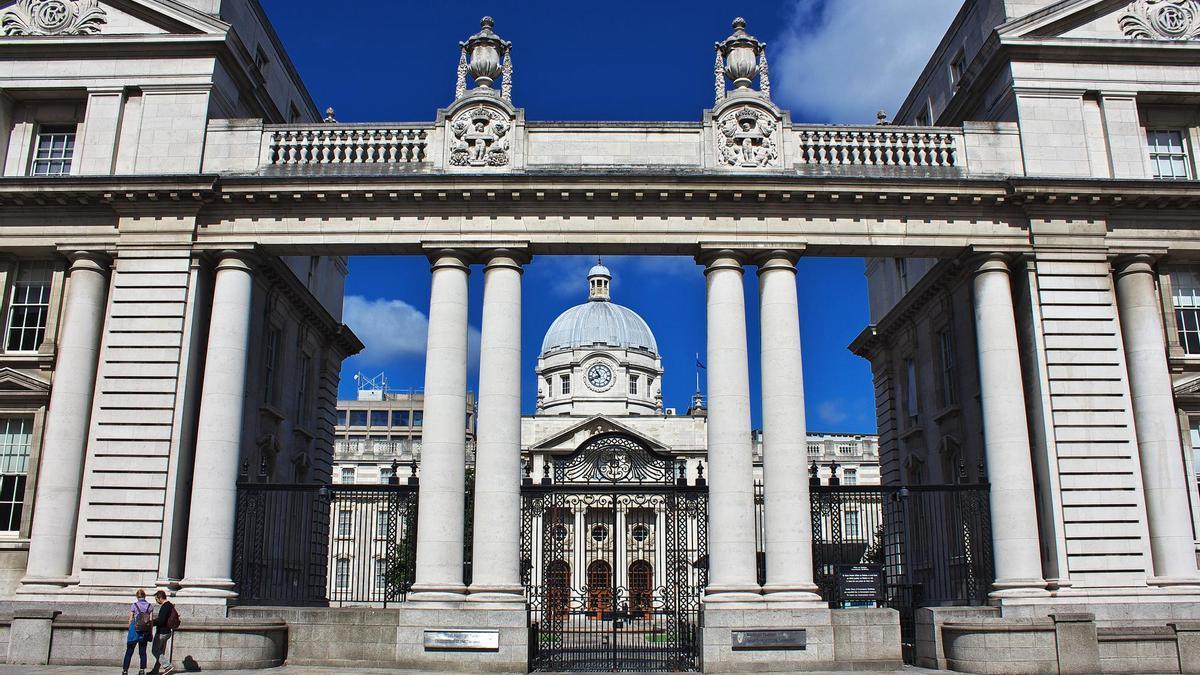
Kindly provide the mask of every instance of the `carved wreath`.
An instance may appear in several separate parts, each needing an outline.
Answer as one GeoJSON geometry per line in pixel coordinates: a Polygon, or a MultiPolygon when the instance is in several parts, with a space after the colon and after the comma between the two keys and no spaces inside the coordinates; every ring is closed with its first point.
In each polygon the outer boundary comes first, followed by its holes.
{"type": "Polygon", "coordinates": [[[483,105],[458,115],[450,125],[450,130],[453,136],[450,142],[450,164],[457,166],[504,166],[509,164],[509,153],[510,143],[507,135],[512,126],[507,117],[499,112],[483,105]]]}
{"type": "Polygon", "coordinates": [[[99,33],[102,25],[107,22],[106,13],[99,5],[97,0],[21,0],[0,15],[0,33],[7,36],[72,35],[87,35],[99,33]]]}
{"type": "Polygon", "coordinates": [[[1127,7],[1126,11],[1119,19],[1119,26],[1127,37],[1139,39],[1192,40],[1200,37],[1200,0],[1136,0],[1127,7]]]}
{"type": "Polygon", "coordinates": [[[727,166],[754,167],[764,167],[773,164],[779,155],[774,136],[777,123],[772,117],[757,108],[747,106],[728,112],[716,124],[715,136],[719,161],[727,166]]]}

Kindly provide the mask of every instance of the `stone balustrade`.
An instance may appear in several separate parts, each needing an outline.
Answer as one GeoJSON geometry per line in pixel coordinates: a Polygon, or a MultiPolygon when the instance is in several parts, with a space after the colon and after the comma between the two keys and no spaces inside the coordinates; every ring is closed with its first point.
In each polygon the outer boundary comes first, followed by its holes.
{"type": "Polygon", "coordinates": [[[427,162],[427,140],[431,129],[417,126],[408,127],[340,124],[321,124],[317,125],[275,125],[265,127],[266,164],[280,166],[303,165],[376,164],[396,164],[427,162]]]}
{"type": "Polygon", "coordinates": [[[794,128],[799,153],[795,160],[797,165],[840,166],[914,167],[956,167],[960,164],[959,152],[962,130],[937,128],[876,126],[853,127],[847,126],[799,126],[794,128]]]}

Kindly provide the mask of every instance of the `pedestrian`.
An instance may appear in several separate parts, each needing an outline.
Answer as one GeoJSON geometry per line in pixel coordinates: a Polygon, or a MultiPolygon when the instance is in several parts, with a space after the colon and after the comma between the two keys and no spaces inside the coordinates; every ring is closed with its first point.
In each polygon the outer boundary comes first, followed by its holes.
{"type": "Polygon", "coordinates": [[[156,602],[159,606],[158,613],[154,623],[155,631],[152,650],[156,660],[154,670],[162,675],[168,675],[175,671],[170,659],[169,644],[175,630],[180,625],[180,619],[177,611],[173,604],[167,600],[166,592],[158,589],[154,596],[156,602]]]}
{"type": "Polygon", "coordinates": [[[124,657],[122,675],[127,675],[135,646],[137,647],[140,661],[138,675],[144,675],[147,663],[146,645],[151,638],[154,622],[154,611],[152,606],[146,599],[145,590],[139,589],[135,592],[136,599],[130,608],[130,620],[127,635],[126,649],[124,657]]]}

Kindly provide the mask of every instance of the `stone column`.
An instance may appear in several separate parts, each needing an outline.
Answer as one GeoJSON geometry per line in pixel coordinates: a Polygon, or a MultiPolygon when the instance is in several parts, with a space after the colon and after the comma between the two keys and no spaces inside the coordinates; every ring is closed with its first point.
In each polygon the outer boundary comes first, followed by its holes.
{"type": "Polygon", "coordinates": [[[706,265],[707,307],[707,359],[709,494],[709,583],[705,592],[705,602],[733,602],[762,599],[757,581],[748,359],[743,283],[742,257],[733,251],[719,251],[700,259],[706,265]]]}
{"type": "Polygon", "coordinates": [[[243,432],[252,308],[253,272],[243,253],[225,251],[216,267],[214,287],[199,411],[184,575],[180,595],[233,597],[232,562],[236,513],[237,482],[243,432]]]}
{"type": "Polygon", "coordinates": [[[767,600],[822,602],[813,579],[811,513],[808,481],[805,407],[796,275],[796,254],[777,251],[763,256],[759,261],[763,435],[763,460],[766,584],[763,589],[767,600]]]}
{"type": "Polygon", "coordinates": [[[1128,371],[1149,528],[1154,577],[1148,582],[1158,585],[1199,584],[1192,535],[1187,481],[1189,477],[1184,466],[1172,382],[1166,356],[1166,342],[1162,324],[1162,304],[1156,288],[1152,263],[1148,256],[1138,255],[1118,260],[1116,276],[1118,308],[1128,371]]]}
{"type": "Polygon", "coordinates": [[[513,252],[500,250],[493,253],[486,265],[481,337],[475,485],[472,600],[502,600],[524,603],[524,591],[520,576],[521,458],[521,285],[522,265],[513,252]]]}
{"type": "Polygon", "coordinates": [[[100,255],[79,252],[72,255],[69,273],[70,284],[65,298],[54,380],[45,424],[41,465],[48,468],[38,476],[26,575],[18,592],[26,593],[53,592],[76,581],[71,580],[84,460],[96,381],[101,338],[105,318],[108,289],[108,261],[100,255]]]}
{"type": "Polygon", "coordinates": [[[990,505],[995,573],[993,597],[1048,596],[1042,576],[1030,446],[1009,268],[1004,254],[988,254],[977,259],[974,274],[974,309],[983,419],[985,455],[990,486],[990,505]]]}
{"type": "Polygon", "coordinates": [[[432,277],[425,376],[421,479],[420,483],[415,580],[409,600],[464,600],[463,568],[465,475],[465,443],[464,422],[466,415],[469,262],[461,252],[440,251],[431,255],[432,277]]]}

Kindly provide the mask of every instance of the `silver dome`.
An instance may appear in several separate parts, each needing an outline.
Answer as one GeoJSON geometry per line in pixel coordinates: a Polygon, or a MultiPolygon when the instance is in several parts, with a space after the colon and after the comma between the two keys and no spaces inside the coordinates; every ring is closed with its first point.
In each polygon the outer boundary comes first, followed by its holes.
{"type": "Polygon", "coordinates": [[[657,343],[647,323],[634,311],[626,307],[609,302],[592,301],[569,308],[554,320],[544,337],[541,354],[559,349],[598,346],[646,349],[658,355],[657,343]]]}

